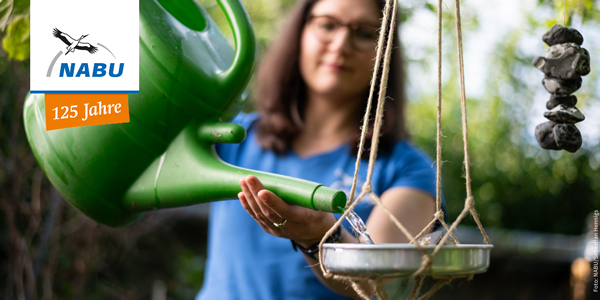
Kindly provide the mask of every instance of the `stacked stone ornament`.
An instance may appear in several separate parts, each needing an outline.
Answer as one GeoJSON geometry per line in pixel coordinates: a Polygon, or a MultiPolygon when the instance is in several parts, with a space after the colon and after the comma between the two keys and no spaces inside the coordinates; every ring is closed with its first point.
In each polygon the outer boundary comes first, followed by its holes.
{"type": "Polygon", "coordinates": [[[550,47],[544,57],[536,57],[532,64],[546,75],[542,82],[547,91],[552,94],[546,105],[548,111],[543,114],[550,121],[537,125],[535,132],[536,138],[542,149],[557,150],[564,150],[574,153],[582,146],[582,137],[575,124],[584,120],[584,115],[576,108],[577,98],[572,94],[582,86],[582,77],[590,73],[590,59],[588,51],[581,47],[584,38],[578,31],[572,28],[566,28],[556,23],[541,39],[550,47]]]}

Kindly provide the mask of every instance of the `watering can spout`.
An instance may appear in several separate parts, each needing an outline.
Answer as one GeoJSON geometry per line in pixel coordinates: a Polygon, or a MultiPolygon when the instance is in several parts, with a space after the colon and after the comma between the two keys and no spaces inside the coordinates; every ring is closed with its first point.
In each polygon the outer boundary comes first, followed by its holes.
{"type": "Polygon", "coordinates": [[[245,130],[240,124],[226,123],[206,123],[201,125],[193,124],[187,127],[173,142],[165,153],[154,161],[151,165],[130,188],[124,196],[122,206],[131,211],[142,211],[160,208],[176,207],[229,199],[236,199],[241,189],[238,182],[243,176],[254,175],[264,184],[265,188],[272,191],[288,203],[317,210],[341,213],[346,202],[346,195],[341,191],[326,187],[317,183],[290,177],[245,169],[233,166],[222,161],[215,152],[214,143],[240,143],[245,137],[245,130]]]}

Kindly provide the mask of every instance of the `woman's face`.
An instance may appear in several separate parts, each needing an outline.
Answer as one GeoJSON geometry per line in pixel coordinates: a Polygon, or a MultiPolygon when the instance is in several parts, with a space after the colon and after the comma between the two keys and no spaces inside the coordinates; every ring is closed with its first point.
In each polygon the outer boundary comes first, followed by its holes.
{"type": "MultiPolygon", "coordinates": [[[[301,40],[299,65],[302,76],[311,92],[336,98],[355,97],[363,93],[369,85],[376,54],[375,50],[356,47],[358,39],[362,38],[364,43],[365,35],[360,36],[357,40],[355,33],[353,37],[350,28],[341,26],[331,35],[331,41],[324,43],[322,35],[317,34],[312,23],[307,23],[302,33],[301,40]]],[[[335,20],[341,24],[370,24],[379,28],[381,13],[377,4],[374,0],[321,0],[316,3],[309,15],[315,17],[328,16],[330,20],[335,20]]],[[[325,23],[322,27],[329,31],[329,24],[325,23]]]]}

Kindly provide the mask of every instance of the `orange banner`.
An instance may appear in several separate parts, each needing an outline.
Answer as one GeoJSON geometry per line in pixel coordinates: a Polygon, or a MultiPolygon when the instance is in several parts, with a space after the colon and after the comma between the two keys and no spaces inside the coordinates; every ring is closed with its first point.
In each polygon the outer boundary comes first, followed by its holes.
{"type": "Polygon", "coordinates": [[[93,125],[97,125],[129,122],[128,98],[127,94],[45,94],[45,104],[46,126],[47,131],[58,129],[93,125]]]}

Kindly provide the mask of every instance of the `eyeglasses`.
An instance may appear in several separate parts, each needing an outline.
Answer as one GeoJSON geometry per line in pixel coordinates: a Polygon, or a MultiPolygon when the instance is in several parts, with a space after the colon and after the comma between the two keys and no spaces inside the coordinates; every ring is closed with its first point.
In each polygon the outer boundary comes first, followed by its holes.
{"type": "Polygon", "coordinates": [[[349,29],[350,44],[356,51],[367,52],[374,51],[377,43],[378,33],[375,26],[371,24],[356,22],[344,23],[330,16],[309,16],[307,21],[310,28],[322,43],[329,43],[333,41],[340,28],[345,27],[349,29]]]}

